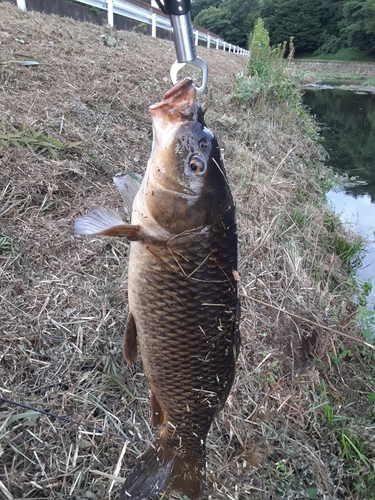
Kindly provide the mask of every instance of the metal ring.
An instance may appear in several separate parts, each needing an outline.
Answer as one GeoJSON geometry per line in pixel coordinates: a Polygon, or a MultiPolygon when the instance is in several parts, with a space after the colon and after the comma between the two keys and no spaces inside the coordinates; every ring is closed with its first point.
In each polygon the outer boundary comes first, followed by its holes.
{"type": "Polygon", "coordinates": [[[208,74],[208,67],[205,61],[202,58],[198,57],[191,61],[180,63],[176,60],[173,64],[170,71],[171,80],[174,85],[179,81],[177,75],[180,70],[187,64],[191,64],[200,68],[202,72],[202,85],[196,89],[198,94],[203,94],[207,86],[208,74]]]}

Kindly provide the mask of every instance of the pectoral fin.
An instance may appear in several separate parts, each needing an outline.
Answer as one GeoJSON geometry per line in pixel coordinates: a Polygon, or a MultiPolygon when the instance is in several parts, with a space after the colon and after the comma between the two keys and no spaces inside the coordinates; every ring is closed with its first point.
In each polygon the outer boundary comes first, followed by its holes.
{"type": "Polygon", "coordinates": [[[130,312],[127,322],[124,334],[123,345],[123,353],[126,360],[128,364],[132,366],[135,364],[137,356],[137,333],[136,326],[133,314],[130,312]]]}
{"type": "Polygon", "coordinates": [[[140,232],[140,226],[127,224],[112,210],[108,208],[99,208],[75,221],[75,230],[78,234],[85,235],[101,235],[125,237],[131,241],[135,241],[141,239],[140,232]]]}

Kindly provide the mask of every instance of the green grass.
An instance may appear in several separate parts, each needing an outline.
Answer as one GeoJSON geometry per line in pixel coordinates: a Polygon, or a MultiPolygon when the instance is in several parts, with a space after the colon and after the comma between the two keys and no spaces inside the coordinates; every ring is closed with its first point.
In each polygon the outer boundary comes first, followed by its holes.
{"type": "Polygon", "coordinates": [[[361,254],[364,249],[364,241],[360,238],[355,239],[350,242],[346,239],[340,236],[336,235],[334,237],[334,242],[336,249],[337,254],[340,259],[349,267],[356,268],[361,264],[362,260],[361,254]]]}
{"type": "Polygon", "coordinates": [[[18,249],[14,241],[10,237],[0,233],[0,255],[5,256],[14,254],[18,252],[18,249]]]}
{"type": "MultiPolygon", "coordinates": [[[[375,488],[375,473],[373,465],[373,459],[372,450],[360,436],[360,422],[346,411],[348,408],[337,405],[331,401],[330,392],[323,381],[320,387],[321,391],[320,395],[322,403],[313,409],[316,411],[321,408],[321,418],[326,421],[328,427],[333,431],[339,447],[341,456],[345,462],[345,467],[351,476],[351,491],[357,496],[354,498],[371,500],[375,498],[374,494],[375,488]],[[358,429],[358,434],[355,430],[358,429]]],[[[337,364],[344,359],[343,357],[337,364]]]]}
{"type": "Polygon", "coordinates": [[[5,125],[0,123],[0,149],[12,146],[18,148],[27,149],[34,153],[43,154],[47,154],[56,159],[58,158],[58,154],[62,152],[81,153],[77,148],[80,142],[72,142],[64,143],[53,137],[45,135],[42,131],[38,131],[34,128],[25,124],[20,125],[18,128],[14,126],[11,127],[11,132],[6,132],[6,128],[5,125]]]}
{"type": "Polygon", "coordinates": [[[357,49],[353,47],[343,48],[337,52],[333,54],[317,54],[317,58],[321,60],[338,61],[363,62],[375,62],[375,58],[374,57],[364,53],[357,49]]]}
{"type": "Polygon", "coordinates": [[[358,62],[375,62],[375,56],[367,54],[354,47],[349,47],[347,48],[343,48],[334,53],[315,52],[315,54],[301,55],[295,58],[298,60],[309,61],[335,61],[358,62]]]}

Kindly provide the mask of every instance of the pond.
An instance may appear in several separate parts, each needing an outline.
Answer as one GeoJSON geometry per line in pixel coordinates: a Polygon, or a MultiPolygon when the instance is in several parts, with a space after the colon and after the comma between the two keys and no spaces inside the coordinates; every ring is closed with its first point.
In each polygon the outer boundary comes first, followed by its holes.
{"type": "Polygon", "coordinates": [[[342,188],[337,188],[327,193],[327,197],[334,210],[340,214],[343,221],[349,224],[367,240],[366,250],[361,267],[357,271],[358,278],[362,281],[372,280],[373,289],[368,299],[368,304],[374,306],[375,302],[375,96],[371,94],[357,94],[351,91],[331,87],[318,90],[306,90],[304,94],[304,101],[309,107],[319,122],[324,146],[330,156],[327,162],[333,169],[348,176],[349,180],[342,188]]]}

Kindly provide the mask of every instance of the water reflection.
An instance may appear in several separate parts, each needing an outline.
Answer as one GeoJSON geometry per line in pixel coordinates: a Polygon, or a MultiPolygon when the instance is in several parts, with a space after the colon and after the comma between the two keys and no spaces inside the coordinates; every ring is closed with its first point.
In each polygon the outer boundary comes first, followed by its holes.
{"type": "Polygon", "coordinates": [[[368,303],[375,304],[375,205],[372,203],[369,195],[365,195],[354,197],[343,192],[330,191],[327,195],[328,200],[331,204],[334,210],[339,213],[343,222],[348,224],[365,238],[367,242],[366,251],[364,255],[361,267],[357,271],[358,278],[362,281],[367,281],[370,279],[373,284],[374,288],[368,299],[368,303]]]}
{"type": "Polygon", "coordinates": [[[372,203],[375,203],[375,96],[370,94],[356,94],[350,91],[335,89],[331,90],[306,91],[304,95],[304,101],[316,116],[322,127],[323,143],[330,156],[329,164],[333,167],[345,172],[350,176],[358,176],[361,180],[366,181],[367,185],[359,185],[345,188],[345,192],[351,194],[355,197],[359,195],[368,194],[371,198],[372,203]]]}
{"type": "MultiPolygon", "coordinates": [[[[375,96],[367,94],[354,94],[353,92],[339,89],[306,91],[304,95],[304,101],[316,116],[321,125],[323,144],[330,156],[328,164],[340,172],[346,172],[349,177],[358,177],[364,184],[349,184],[340,191],[330,191],[327,196],[335,211],[341,214],[342,220],[350,225],[366,238],[368,244],[362,266],[358,271],[358,278],[364,281],[371,279],[375,287],[375,245],[374,241],[375,221],[375,96]]],[[[368,302],[375,305],[375,291],[374,289],[368,302]]]]}

